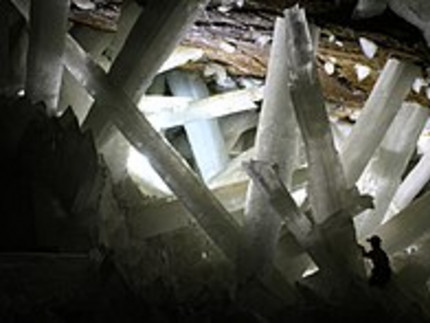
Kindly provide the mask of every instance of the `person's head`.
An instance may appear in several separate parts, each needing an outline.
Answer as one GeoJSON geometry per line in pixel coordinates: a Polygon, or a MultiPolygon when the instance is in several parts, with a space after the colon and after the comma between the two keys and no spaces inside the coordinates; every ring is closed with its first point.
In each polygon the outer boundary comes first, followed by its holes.
{"type": "Polygon", "coordinates": [[[366,241],[367,241],[371,244],[372,248],[376,248],[380,247],[381,243],[381,241],[382,241],[380,237],[376,235],[375,235],[371,236],[372,237],[366,239],[366,241]]]}

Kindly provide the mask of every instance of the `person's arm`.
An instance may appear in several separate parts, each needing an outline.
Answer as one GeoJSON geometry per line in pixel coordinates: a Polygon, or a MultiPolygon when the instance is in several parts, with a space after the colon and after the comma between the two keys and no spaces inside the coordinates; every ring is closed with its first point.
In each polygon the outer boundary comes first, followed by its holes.
{"type": "Polygon", "coordinates": [[[359,244],[358,245],[358,246],[360,249],[363,257],[369,257],[369,253],[366,251],[365,247],[359,244]]]}

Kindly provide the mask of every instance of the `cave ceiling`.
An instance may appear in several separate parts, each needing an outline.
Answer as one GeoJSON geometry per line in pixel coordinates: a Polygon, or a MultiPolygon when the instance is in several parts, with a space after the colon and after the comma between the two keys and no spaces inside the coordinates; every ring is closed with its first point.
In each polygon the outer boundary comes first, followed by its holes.
{"type": "MultiPolygon", "coordinates": [[[[361,19],[353,19],[353,12],[358,1],[352,0],[247,0],[243,1],[223,0],[212,0],[183,39],[182,45],[203,50],[204,59],[188,64],[185,68],[202,71],[209,64],[216,64],[226,69],[232,77],[248,77],[263,79],[265,75],[275,19],[282,15],[282,10],[298,3],[305,7],[309,21],[320,29],[317,56],[320,78],[326,100],[341,108],[353,109],[362,107],[388,57],[394,57],[420,65],[423,69],[423,85],[410,93],[408,99],[429,107],[428,75],[430,64],[430,54],[429,49],[419,30],[388,9],[381,14],[371,18],[361,19]],[[366,56],[360,43],[364,41],[374,43],[377,49],[373,57],[366,56]],[[364,78],[360,79],[357,72],[358,66],[364,67],[367,71],[364,78]]],[[[88,25],[107,32],[115,32],[116,24],[123,0],[72,0],[71,18],[74,22],[88,25]]],[[[145,1],[139,1],[144,5],[145,1]]]]}

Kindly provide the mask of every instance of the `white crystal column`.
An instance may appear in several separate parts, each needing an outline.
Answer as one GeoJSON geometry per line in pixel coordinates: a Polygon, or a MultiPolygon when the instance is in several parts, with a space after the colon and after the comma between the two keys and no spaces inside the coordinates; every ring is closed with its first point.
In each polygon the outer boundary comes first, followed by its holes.
{"type": "MultiPolygon", "coordinates": [[[[210,119],[208,120],[198,120],[184,124],[185,131],[202,178],[207,182],[214,176],[224,169],[228,161],[228,155],[223,136],[221,132],[217,119],[210,119]]],[[[178,71],[171,71],[167,77],[168,83],[173,95],[180,97],[188,97],[197,100],[209,97],[210,93],[205,84],[199,75],[178,71]]]]}
{"type": "MultiPolygon", "coordinates": [[[[279,167],[279,174],[288,188],[291,184],[292,174],[294,170],[296,157],[298,153],[298,140],[299,132],[292,105],[289,91],[286,87],[288,76],[288,67],[286,57],[286,39],[284,19],[278,18],[275,23],[274,40],[271,50],[265,88],[263,104],[257,128],[255,159],[261,162],[274,163],[279,167]]],[[[262,274],[272,263],[278,241],[282,218],[268,207],[264,193],[257,189],[254,183],[250,183],[247,194],[245,210],[245,223],[239,261],[239,268],[242,276],[246,277],[262,274]]]]}
{"type": "Polygon", "coordinates": [[[418,76],[420,71],[418,67],[405,62],[401,62],[395,59],[389,59],[386,64],[373,89],[365,105],[357,122],[353,127],[351,132],[344,143],[341,150],[341,158],[348,186],[352,187],[358,179],[363,171],[374,152],[381,142],[388,128],[401,106],[403,101],[410,90],[413,81],[418,76]]]}
{"type": "Polygon", "coordinates": [[[267,162],[255,161],[251,160],[250,162],[244,162],[243,165],[247,173],[252,179],[255,184],[256,188],[266,203],[266,207],[273,209],[277,216],[284,221],[289,230],[295,237],[305,248],[307,244],[307,240],[312,228],[312,222],[300,211],[293,198],[285,186],[280,176],[278,167],[267,162]]]}
{"type": "Polygon", "coordinates": [[[413,154],[419,136],[426,122],[427,110],[419,105],[406,103],[402,107],[389,128],[380,146],[376,151],[371,161],[359,181],[358,185],[362,193],[373,195],[375,208],[364,212],[356,219],[358,235],[360,237],[366,236],[374,231],[382,221],[389,204],[393,196],[401,181],[401,176],[405,170],[408,162],[413,154]]]}
{"type": "Polygon", "coordinates": [[[384,222],[389,220],[406,207],[407,207],[429,181],[430,179],[430,151],[427,151],[421,158],[417,165],[410,172],[398,188],[395,194],[387,212],[384,218],[384,222]]]}
{"type": "Polygon", "coordinates": [[[425,234],[427,233],[430,226],[429,208],[430,202],[430,192],[427,192],[425,195],[414,201],[407,207],[400,212],[394,217],[378,228],[374,233],[377,234],[383,239],[384,245],[388,252],[393,252],[400,251],[408,247],[425,234]]]}
{"type": "Polygon", "coordinates": [[[290,71],[289,76],[289,87],[296,115],[305,144],[308,166],[308,193],[315,221],[321,223],[342,208],[346,193],[346,186],[341,166],[334,145],[327,114],[325,110],[324,99],[316,75],[312,46],[304,12],[295,8],[286,11],[287,23],[287,35],[288,47],[287,56],[289,60],[290,71]]]}
{"type": "MultiPolygon", "coordinates": [[[[234,130],[238,135],[244,131],[242,124],[250,124],[250,119],[255,120],[257,105],[254,103],[261,100],[263,96],[263,87],[257,87],[248,89],[234,90],[225,93],[212,95],[212,96],[198,100],[190,101],[191,99],[176,97],[156,96],[152,95],[143,97],[139,102],[139,108],[148,118],[152,123],[164,129],[182,125],[195,121],[212,119],[229,116],[234,114],[237,117],[233,125],[234,130]],[[247,111],[254,110],[254,115],[250,114],[246,115],[238,113],[247,111]]],[[[225,118],[222,120],[217,121],[226,123],[225,118]]],[[[164,92],[157,91],[159,92],[150,94],[159,94],[164,92]]],[[[223,132],[225,137],[229,137],[223,132]]],[[[220,124],[221,128],[224,125],[220,124]]]]}
{"type": "Polygon", "coordinates": [[[297,6],[285,11],[287,42],[287,56],[289,64],[289,88],[298,123],[304,140],[308,165],[308,194],[314,220],[318,225],[314,235],[312,246],[313,253],[326,267],[320,270],[331,276],[336,275],[340,276],[336,286],[340,292],[343,288],[340,282],[351,274],[363,275],[363,267],[358,248],[356,247],[355,232],[351,217],[344,209],[348,203],[349,194],[339,157],[335,149],[321,88],[317,76],[313,47],[304,11],[297,6]],[[342,248],[337,247],[342,244],[342,248]]]}
{"type": "Polygon", "coordinates": [[[45,102],[49,113],[54,113],[57,108],[63,70],[63,61],[62,61],[67,30],[67,21],[69,9],[69,1],[65,0],[32,0],[30,7],[30,36],[29,49],[27,59],[27,68],[26,93],[33,102],[43,101],[45,102]]]}

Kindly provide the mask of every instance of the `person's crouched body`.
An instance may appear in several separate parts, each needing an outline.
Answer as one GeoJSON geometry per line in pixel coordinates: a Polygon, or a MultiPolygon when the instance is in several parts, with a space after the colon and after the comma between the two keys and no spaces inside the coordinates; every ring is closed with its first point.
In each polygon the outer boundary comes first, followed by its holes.
{"type": "Polygon", "coordinates": [[[366,251],[364,247],[361,247],[363,256],[371,260],[372,266],[371,275],[369,279],[369,284],[372,286],[377,286],[382,287],[386,285],[390,280],[392,272],[389,259],[385,251],[381,247],[381,237],[374,235],[366,240],[371,244],[371,251],[366,251]]]}

